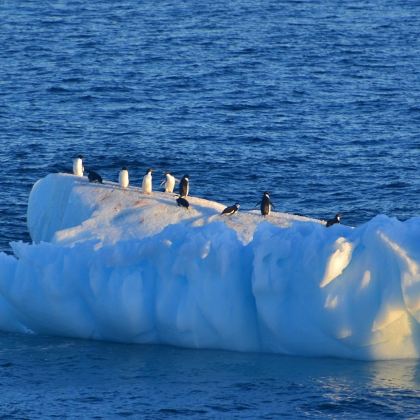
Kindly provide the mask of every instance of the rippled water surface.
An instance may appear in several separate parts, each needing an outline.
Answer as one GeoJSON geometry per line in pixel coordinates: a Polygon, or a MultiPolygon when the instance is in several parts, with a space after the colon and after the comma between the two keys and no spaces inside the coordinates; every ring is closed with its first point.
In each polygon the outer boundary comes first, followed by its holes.
{"type": "MultiPolygon", "coordinates": [[[[121,166],[128,165],[132,180],[138,185],[147,167],[172,171],[178,176],[190,173],[192,193],[229,204],[239,201],[244,209],[252,208],[264,190],[269,190],[278,210],[325,218],[342,211],[344,224],[361,224],[380,212],[403,219],[420,215],[420,69],[420,2],[399,0],[327,1],[141,1],[5,1],[0,2],[0,158],[2,186],[0,190],[0,250],[9,251],[10,240],[29,240],[25,224],[27,198],[34,181],[52,171],[69,171],[74,154],[83,153],[86,167],[94,169],[106,178],[114,181],[121,166]]],[[[153,347],[115,345],[33,337],[1,335],[0,412],[17,418],[64,415],[87,416],[145,415],[151,418],[171,416],[254,416],[385,417],[417,417],[419,404],[419,367],[415,361],[366,363],[330,360],[289,359],[284,357],[217,352],[200,352],[153,347]]]]}
{"type": "Polygon", "coordinates": [[[158,346],[125,345],[53,338],[1,335],[0,361],[1,388],[0,407],[2,414],[18,418],[57,416],[109,418],[124,417],[166,418],[170,417],[217,418],[223,417],[252,418],[308,417],[313,418],[418,418],[420,376],[420,368],[415,361],[361,362],[343,360],[294,358],[275,355],[180,349],[158,346]]]}
{"type": "Polygon", "coordinates": [[[265,189],[270,191],[278,209],[325,218],[341,211],[347,224],[360,224],[380,212],[403,219],[419,214],[420,102],[420,3],[403,1],[249,1],[123,1],[117,2],[83,1],[3,1],[0,6],[0,102],[2,188],[0,194],[0,246],[7,250],[9,240],[26,238],[25,212],[28,193],[35,180],[51,171],[68,170],[74,153],[86,155],[86,166],[95,169],[108,179],[115,179],[122,164],[129,167],[134,181],[139,182],[147,167],[172,171],[177,175],[190,174],[193,193],[230,204],[237,200],[246,208],[252,207],[265,189]]]}

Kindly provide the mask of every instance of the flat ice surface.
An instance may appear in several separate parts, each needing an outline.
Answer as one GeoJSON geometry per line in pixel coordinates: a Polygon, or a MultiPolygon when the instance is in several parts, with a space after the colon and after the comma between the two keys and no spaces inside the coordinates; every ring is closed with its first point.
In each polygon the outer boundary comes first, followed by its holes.
{"type": "Polygon", "coordinates": [[[142,194],[138,188],[121,189],[115,183],[89,184],[87,179],[63,174],[52,174],[34,184],[28,207],[28,225],[34,244],[12,243],[15,256],[0,254],[0,329],[135,343],[163,343],[186,347],[275,352],[294,355],[327,356],[367,359],[415,358],[420,356],[420,217],[403,222],[380,215],[358,228],[336,225],[327,229],[321,221],[275,212],[264,220],[258,213],[241,211],[233,216],[219,216],[225,205],[194,197],[190,198],[190,211],[176,206],[175,195],[164,193],[142,194]]]}

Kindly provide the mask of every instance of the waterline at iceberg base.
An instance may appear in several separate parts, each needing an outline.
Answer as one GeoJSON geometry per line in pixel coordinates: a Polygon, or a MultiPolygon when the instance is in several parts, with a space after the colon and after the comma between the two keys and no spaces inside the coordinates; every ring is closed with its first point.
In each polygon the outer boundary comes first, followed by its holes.
{"type": "Polygon", "coordinates": [[[31,193],[28,206],[28,226],[34,244],[12,243],[13,255],[0,254],[0,330],[66,336],[132,343],[161,343],[194,348],[210,348],[310,356],[331,356],[361,359],[419,358],[420,351],[420,217],[403,222],[380,215],[358,228],[336,225],[327,229],[321,221],[275,212],[265,220],[255,211],[241,211],[231,217],[219,216],[224,205],[195,197],[190,198],[191,207],[188,211],[175,205],[175,195],[160,193],[145,196],[136,188],[122,190],[115,183],[89,184],[86,178],[63,174],[51,174],[36,183],[31,193]]]}

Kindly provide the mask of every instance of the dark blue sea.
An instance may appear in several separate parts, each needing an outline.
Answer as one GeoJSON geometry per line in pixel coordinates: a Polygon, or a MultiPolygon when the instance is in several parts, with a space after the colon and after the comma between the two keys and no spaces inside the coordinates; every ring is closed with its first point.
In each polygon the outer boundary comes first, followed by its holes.
{"type": "MultiPolygon", "coordinates": [[[[139,185],[146,168],[155,168],[155,189],[164,170],[170,170],[178,177],[190,174],[191,194],[251,209],[267,189],[277,210],[325,219],[341,211],[345,225],[360,225],[380,213],[403,220],[420,214],[420,2],[405,0],[330,0],[134,1],[19,1],[0,1],[0,250],[10,252],[9,241],[30,240],[26,227],[26,203],[33,182],[51,172],[70,171],[73,156],[82,153],[86,169],[93,169],[109,180],[116,180],[121,166],[128,166],[132,183],[139,185]]],[[[420,361],[362,362],[178,349],[165,347],[133,346],[55,338],[1,334],[0,339],[0,416],[7,418],[114,418],[118,417],[151,418],[281,418],[420,418],[420,361]]]]}

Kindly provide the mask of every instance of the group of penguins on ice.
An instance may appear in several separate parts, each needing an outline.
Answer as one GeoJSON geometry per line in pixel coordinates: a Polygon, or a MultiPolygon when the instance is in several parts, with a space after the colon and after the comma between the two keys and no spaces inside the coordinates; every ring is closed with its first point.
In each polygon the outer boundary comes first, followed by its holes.
{"type": "MultiPolygon", "coordinates": [[[[190,205],[186,198],[189,194],[189,175],[184,175],[179,182],[179,195],[176,201],[179,206],[188,209],[190,205]]],[[[268,216],[274,206],[270,199],[269,193],[264,191],[260,204],[260,208],[262,216],[268,216]]],[[[142,192],[145,194],[152,194],[152,175],[153,169],[149,168],[143,178],[142,185],[142,192]]],[[[177,179],[169,172],[165,172],[164,174],[166,178],[161,183],[165,188],[165,192],[169,193],[173,193],[177,179]]],[[[84,172],[83,161],[83,155],[78,155],[73,161],[73,174],[77,176],[83,176],[84,172]]],[[[123,167],[119,173],[119,183],[121,188],[124,189],[128,188],[129,184],[129,176],[127,167],[123,167]]],[[[98,183],[103,183],[102,177],[94,171],[90,170],[87,172],[89,182],[98,183]]],[[[240,206],[239,202],[234,204],[234,205],[226,207],[221,214],[224,215],[232,215],[238,211],[240,206]]],[[[333,224],[340,223],[340,214],[338,213],[333,219],[327,220],[326,227],[332,226],[333,224]]]]}

